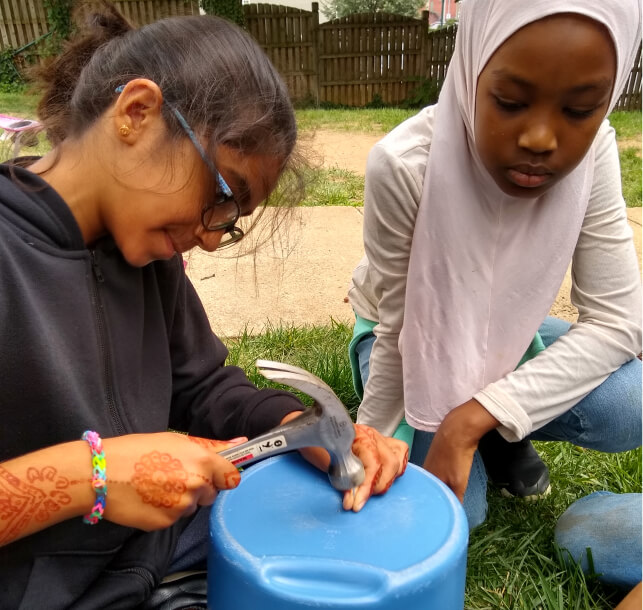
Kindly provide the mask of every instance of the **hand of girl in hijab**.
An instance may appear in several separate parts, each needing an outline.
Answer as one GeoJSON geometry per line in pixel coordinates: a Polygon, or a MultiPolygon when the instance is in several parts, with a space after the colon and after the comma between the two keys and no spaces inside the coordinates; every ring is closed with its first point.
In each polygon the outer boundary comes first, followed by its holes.
{"type": "Polygon", "coordinates": [[[499,423],[481,404],[472,399],[453,410],[445,417],[433,439],[423,467],[436,476],[451,488],[462,503],[468,482],[474,455],[480,440],[485,433],[497,427],[499,423]]]}

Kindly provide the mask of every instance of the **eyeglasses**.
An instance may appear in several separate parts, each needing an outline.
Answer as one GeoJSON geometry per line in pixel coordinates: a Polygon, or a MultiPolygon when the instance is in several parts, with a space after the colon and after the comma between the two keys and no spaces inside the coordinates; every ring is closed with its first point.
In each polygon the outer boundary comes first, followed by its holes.
{"type": "MultiPolygon", "coordinates": [[[[217,199],[213,202],[205,205],[201,214],[202,227],[209,232],[224,231],[224,236],[216,249],[224,248],[240,241],[244,236],[244,231],[235,225],[241,214],[240,207],[230,188],[218,171],[196,137],[193,131],[179,110],[168,102],[164,100],[181,125],[215,179],[219,190],[217,199]]],[[[118,94],[124,90],[124,84],[114,89],[118,94]]]]}
{"type": "Polygon", "coordinates": [[[216,249],[221,249],[240,241],[244,236],[244,232],[236,224],[241,214],[240,207],[230,188],[215,167],[212,161],[203,148],[185,119],[179,111],[171,104],[165,102],[176,117],[215,179],[219,190],[217,199],[213,202],[205,205],[202,211],[201,220],[204,230],[211,232],[224,231],[225,235],[216,249]]]}

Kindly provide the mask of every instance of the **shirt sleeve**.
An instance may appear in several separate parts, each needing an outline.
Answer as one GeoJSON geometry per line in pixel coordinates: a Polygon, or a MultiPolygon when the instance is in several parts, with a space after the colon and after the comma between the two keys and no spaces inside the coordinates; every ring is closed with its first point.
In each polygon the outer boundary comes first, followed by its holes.
{"type": "Polygon", "coordinates": [[[398,342],[403,320],[406,280],[413,232],[424,172],[416,170],[414,163],[409,163],[408,156],[421,159],[425,168],[427,150],[409,151],[406,159],[387,149],[386,139],[374,147],[368,157],[366,173],[364,213],[364,244],[374,301],[377,305],[378,324],[374,327],[375,340],[369,362],[369,377],[357,416],[357,422],[371,425],[385,435],[392,435],[404,414],[402,363],[398,342]]]}
{"type": "Polygon", "coordinates": [[[474,396],[502,425],[497,429],[508,440],[519,440],[571,408],[605,380],[611,373],[641,352],[641,286],[638,263],[622,195],[620,167],[614,131],[606,121],[599,131],[595,144],[595,174],[590,199],[572,261],[572,280],[571,299],[579,313],[577,321],[567,333],[533,359],[498,381],[489,385],[474,396]]]}
{"type": "Polygon", "coordinates": [[[279,424],[286,414],[304,409],[303,405],[292,393],[270,389],[258,389],[247,377],[241,368],[225,364],[229,352],[222,342],[212,331],[204,308],[194,288],[183,272],[178,287],[173,317],[170,327],[170,344],[172,356],[173,395],[171,412],[170,427],[199,436],[224,440],[241,436],[252,438],[279,424]]]}

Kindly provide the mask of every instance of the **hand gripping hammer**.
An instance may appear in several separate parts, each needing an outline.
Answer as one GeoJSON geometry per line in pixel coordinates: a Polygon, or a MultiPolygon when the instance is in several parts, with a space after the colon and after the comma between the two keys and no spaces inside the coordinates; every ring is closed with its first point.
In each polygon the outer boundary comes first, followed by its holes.
{"type": "Polygon", "coordinates": [[[263,360],[255,362],[260,372],[269,380],[296,388],[313,398],[316,403],[296,418],[240,445],[219,453],[238,467],[242,467],[263,459],[300,448],[318,446],[327,450],[330,455],[329,479],[332,486],[341,491],[353,489],[362,483],[365,475],[362,463],[352,452],[352,445],[355,435],[354,426],[346,409],[330,387],[323,381],[306,370],[287,364],[263,360]]]}

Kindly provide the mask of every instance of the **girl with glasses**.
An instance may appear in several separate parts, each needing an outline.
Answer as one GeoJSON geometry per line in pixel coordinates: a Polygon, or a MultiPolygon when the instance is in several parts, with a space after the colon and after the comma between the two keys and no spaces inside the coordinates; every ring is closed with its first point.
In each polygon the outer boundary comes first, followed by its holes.
{"type": "MultiPolygon", "coordinates": [[[[42,158],[23,158],[0,166],[0,416],[0,606],[12,608],[134,608],[149,600],[166,574],[203,567],[207,550],[207,519],[202,508],[211,505],[219,489],[231,489],[241,482],[236,468],[216,452],[300,415],[304,405],[289,392],[255,388],[239,368],[225,365],[228,350],[212,332],[204,309],[185,274],[180,255],[196,246],[211,251],[240,239],[239,217],[251,214],[268,197],[293,158],[297,127],[286,87],[260,47],[245,32],[225,20],[207,16],[170,18],[133,30],[112,6],[103,2],[103,10],[89,15],[87,28],[40,75],[44,93],[38,111],[54,149],[42,158]]],[[[384,492],[407,465],[405,447],[365,426],[357,426],[354,450],[366,466],[365,484],[344,498],[344,508],[359,510],[370,495],[384,492]]],[[[311,447],[306,456],[322,469],[328,464],[327,452],[311,447]]]]}

